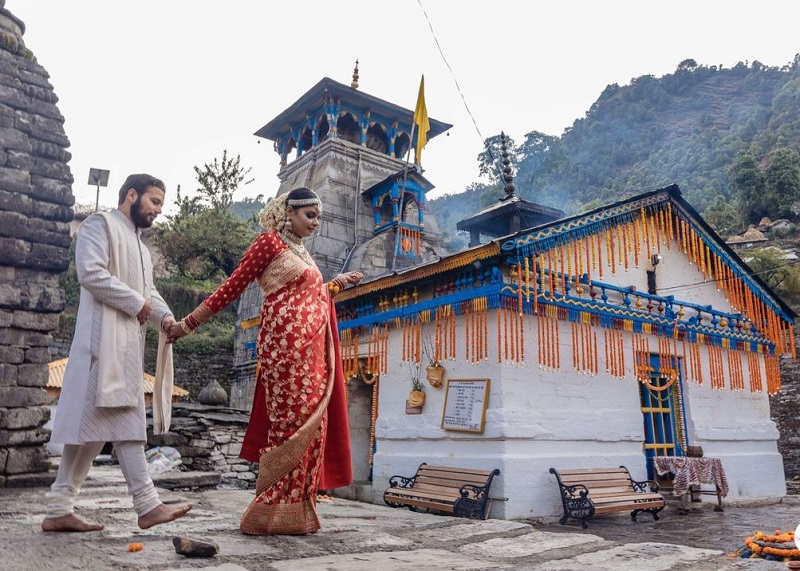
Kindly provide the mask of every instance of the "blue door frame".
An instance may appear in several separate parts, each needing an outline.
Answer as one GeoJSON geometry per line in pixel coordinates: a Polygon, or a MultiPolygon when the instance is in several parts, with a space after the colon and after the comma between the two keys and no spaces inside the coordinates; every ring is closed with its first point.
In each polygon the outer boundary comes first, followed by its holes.
{"type": "Polygon", "coordinates": [[[685,422],[681,396],[682,382],[679,360],[672,355],[662,363],[662,355],[650,354],[647,378],[640,385],[640,398],[644,429],[644,449],[648,478],[655,480],[656,476],[653,459],[656,456],[684,456],[685,422]]]}

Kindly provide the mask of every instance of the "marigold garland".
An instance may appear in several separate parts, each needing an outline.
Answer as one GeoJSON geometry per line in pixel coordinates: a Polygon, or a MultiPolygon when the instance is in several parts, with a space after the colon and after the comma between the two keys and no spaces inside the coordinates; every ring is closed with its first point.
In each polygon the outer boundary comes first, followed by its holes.
{"type": "Polygon", "coordinates": [[[752,558],[758,557],[770,560],[780,560],[787,561],[800,559],[800,549],[798,549],[794,541],[794,531],[789,531],[775,530],[772,534],[768,534],[761,531],[755,531],[753,535],[746,537],[744,547],[729,555],[729,557],[752,558]]]}

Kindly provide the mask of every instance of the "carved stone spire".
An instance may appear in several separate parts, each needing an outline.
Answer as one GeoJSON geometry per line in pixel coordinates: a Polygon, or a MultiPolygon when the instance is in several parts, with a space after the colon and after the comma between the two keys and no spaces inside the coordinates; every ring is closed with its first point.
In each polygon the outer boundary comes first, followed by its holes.
{"type": "Polygon", "coordinates": [[[504,190],[506,194],[501,200],[507,200],[511,198],[515,195],[515,187],[513,183],[513,179],[512,170],[506,144],[506,137],[503,131],[501,133],[501,145],[503,169],[504,190]]]}
{"type": "Polygon", "coordinates": [[[358,82],[359,77],[358,66],[358,58],[355,63],[355,67],[353,73],[351,85],[352,88],[357,89],[359,85],[358,82]]]}

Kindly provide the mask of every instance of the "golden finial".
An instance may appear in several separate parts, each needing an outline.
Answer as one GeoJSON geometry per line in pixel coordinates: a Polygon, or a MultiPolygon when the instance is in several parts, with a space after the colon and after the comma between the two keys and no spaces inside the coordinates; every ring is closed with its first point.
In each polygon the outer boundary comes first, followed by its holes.
{"type": "Polygon", "coordinates": [[[352,88],[357,89],[358,87],[358,81],[359,77],[358,68],[358,58],[355,63],[355,67],[353,73],[351,85],[352,88]]]}

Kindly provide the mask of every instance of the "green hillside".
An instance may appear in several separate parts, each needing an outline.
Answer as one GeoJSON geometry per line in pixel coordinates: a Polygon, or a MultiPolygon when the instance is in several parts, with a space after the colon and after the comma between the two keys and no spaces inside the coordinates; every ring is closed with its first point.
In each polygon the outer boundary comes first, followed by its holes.
{"type": "MultiPolygon", "coordinates": [[[[680,63],[675,72],[659,78],[649,75],[634,79],[627,85],[610,84],[586,113],[557,137],[530,131],[521,142],[507,140],[519,197],[563,210],[571,214],[677,182],[685,197],[723,236],[744,231],[749,223],[756,223],[763,217],[797,219],[800,214],[800,87],[800,55],[783,67],[767,67],[758,62],[740,63],[732,68],[701,65],[690,59],[680,63]]],[[[429,204],[448,240],[457,247],[465,242],[455,231],[455,224],[503,195],[497,176],[501,159],[499,134],[487,139],[487,150],[480,159],[481,171],[492,177],[492,184],[473,183],[465,192],[430,200],[429,204]]]]}

